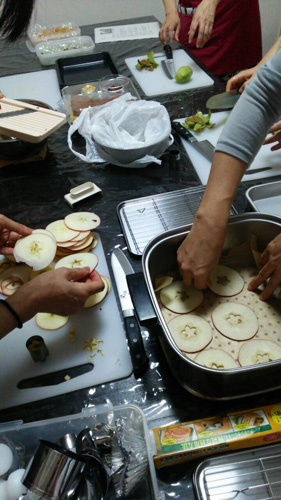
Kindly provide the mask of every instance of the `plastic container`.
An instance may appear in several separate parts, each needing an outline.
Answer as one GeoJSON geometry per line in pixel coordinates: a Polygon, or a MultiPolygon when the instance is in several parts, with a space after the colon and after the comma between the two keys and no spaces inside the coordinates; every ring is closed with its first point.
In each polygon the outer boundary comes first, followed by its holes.
{"type": "Polygon", "coordinates": [[[95,46],[94,42],[91,37],[87,36],[79,36],[81,37],[76,37],[60,40],[43,42],[36,45],[36,54],[40,61],[42,65],[53,65],[58,58],[64,57],[64,58],[82,55],[87,54],[91,54],[94,50],[95,46]]]}
{"type": "Polygon", "coordinates": [[[62,97],[67,114],[69,114],[71,124],[78,117],[83,109],[88,107],[92,107],[104,104],[118,97],[127,92],[139,99],[141,99],[134,85],[129,78],[121,75],[109,75],[99,80],[85,84],[74,85],[72,86],[67,86],[62,89],[62,97]],[[115,89],[112,87],[114,82],[115,89]],[[107,90],[111,88],[113,90],[107,90]]]}
{"type": "Polygon", "coordinates": [[[4,443],[9,445],[14,453],[14,466],[9,472],[19,467],[25,468],[35,451],[39,439],[41,439],[57,443],[63,436],[77,434],[83,429],[87,427],[92,427],[100,422],[105,423],[114,423],[117,418],[126,418],[139,436],[145,440],[148,458],[149,476],[149,481],[147,476],[136,486],[127,500],[161,500],[165,497],[159,492],[153,460],[150,436],[145,417],[140,408],[134,405],[125,405],[113,407],[110,403],[90,408],[82,409],[81,413],[29,423],[23,423],[22,421],[0,424],[0,443],[4,443]]]}
{"type": "Polygon", "coordinates": [[[29,29],[28,34],[29,39],[33,45],[44,42],[49,41],[57,40],[71,37],[75,37],[80,36],[81,32],[79,26],[74,23],[70,22],[66,22],[61,24],[49,26],[39,25],[41,24],[36,24],[29,29]]]}

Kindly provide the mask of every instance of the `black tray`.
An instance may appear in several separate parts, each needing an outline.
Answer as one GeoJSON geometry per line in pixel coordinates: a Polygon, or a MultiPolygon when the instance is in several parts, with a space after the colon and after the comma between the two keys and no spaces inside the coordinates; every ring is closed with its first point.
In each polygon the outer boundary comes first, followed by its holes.
{"type": "Polygon", "coordinates": [[[59,83],[61,87],[94,81],[110,74],[115,74],[119,73],[108,52],[101,52],[103,53],[90,54],[75,57],[58,59],[56,62],[56,67],[59,83]]]}

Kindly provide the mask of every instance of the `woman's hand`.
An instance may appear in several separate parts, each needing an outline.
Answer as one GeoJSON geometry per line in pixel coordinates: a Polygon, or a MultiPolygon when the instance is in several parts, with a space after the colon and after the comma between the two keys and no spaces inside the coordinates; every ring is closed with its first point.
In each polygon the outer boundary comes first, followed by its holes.
{"type": "Polygon", "coordinates": [[[202,48],[210,38],[213,28],[215,17],[216,9],[218,2],[217,0],[202,0],[196,9],[190,26],[188,42],[191,43],[197,32],[197,37],[196,48],[202,48]]]}
{"type": "Polygon", "coordinates": [[[276,123],[270,128],[269,132],[273,134],[272,136],[267,138],[264,143],[265,144],[269,144],[276,143],[271,149],[271,151],[275,151],[281,149],[281,117],[277,123],[276,123]]]}
{"type": "Polygon", "coordinates": [[[174,37],[176,41],[179,41],[180,21],[178,13],[176,11],[166,15],[166,18],[163,24],[160,29],[159,34],[160,41],[164,44],[174,41],[173,40],[174,37]]]}
{"type": "Polygon", "coordinates": [[[73,314],[80,310],[89,296],[103,290],[104,284],[99,274],[94,270],[89,275],[89,268],[76,268],[72,269],[64,268],[42,273],[21,287],[11,296],[7,300],[16,311],[23,322],[27,321],[38,312],[47,312],[65,316],[73,314]]]}
{"type": "Polygon", "coordinates": [[[281,283],[281,234],[269,243],[266,249],[261,256],[260,262],[259,264],[260,270],[257,276],[251,280],[248,286],[248,290],[253,291],[257,289],[260,285],[267,282],[266,286],[262,292],[259,296],[260,300],[267,300],[281,283]]]}
{"type": "Polygon", "coordinates": [[[13,255],[13,248],[16,242],[20,237],[28,235],[32,233],[32,229],[28,227],[21,224],[15,222],[5,216],[0,214],[0,253],[3,255],[13,255]]]}
{"type": "Polygon", "coordinates": [[[230,90],[238,89],[238,93],[242,93],[245,88],[246,85],[249,84],[252,79],[256,73],[258,69],[257,65],[255,67],[245,70],[241,71],[228,80],[226,87],[226,91],[232,91],[230,90]]]}
{"type": "Polygon", "coordinates": [[[222,226],[218,226],[217,222],[213,222],[207,218],[202,218],[197,216],[193,224],[191,231],[180,246],[177,252],[177,257],[179,270],[186,285],[194,284],[195,288],[204,289],[211,283],[209,277],[211,272],[217,265],[220,257],[221,251],[225,237],[226,225],[222,226]]]}

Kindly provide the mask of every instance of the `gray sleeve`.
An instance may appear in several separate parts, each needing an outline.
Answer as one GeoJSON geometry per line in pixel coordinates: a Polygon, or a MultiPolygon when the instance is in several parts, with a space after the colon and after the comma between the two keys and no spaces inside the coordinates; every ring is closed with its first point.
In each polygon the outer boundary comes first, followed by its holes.
{"type": "Polygon", "coordinates": [[[267,134],[270,128],[281,116],[281,49],[266,64],[259,69],[253,80],[246,88],[233,109],[229,118],[225,125],[217,143],[216,150],[229,154],[243,161],[249,166],[253,160],[262,145],[267,134]]]}

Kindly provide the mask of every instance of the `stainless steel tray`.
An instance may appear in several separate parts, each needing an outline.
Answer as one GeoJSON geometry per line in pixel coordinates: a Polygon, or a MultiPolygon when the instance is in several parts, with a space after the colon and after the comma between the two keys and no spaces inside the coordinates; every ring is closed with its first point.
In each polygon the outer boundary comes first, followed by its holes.
{"type": "MultiPolygon", "coordinates": [[[[117,211],[121,226],[123,230],[129,251],[136,255],[141,255],[148,242],[158,235],[166,231],[190,224],[192,223],[205,191],[205,187],[200,186],[193,188],[189,188],[171,192],[134,199],[123,202],[118,205],[117,211]]],[[[232,206],[231,215],[237,213],[232,206]]]]}
{"type": "Polygon", "coordinates": [[[250,188],[246,191],[246,197],[250,204],[253,209],[258,212],[269,214],[281,217],[281,181],[275,181],[277,182],[267,183],[262,185],[254,186],[250,188]]]}
{"type": "Polygon", "coordinates": [[[193,481],[198,500],[281,500],[281,444],[277,444],[254,449],[222,456],[218,458],[212,458],[205,460],[199,465],[195,471],[193,481]]]}

